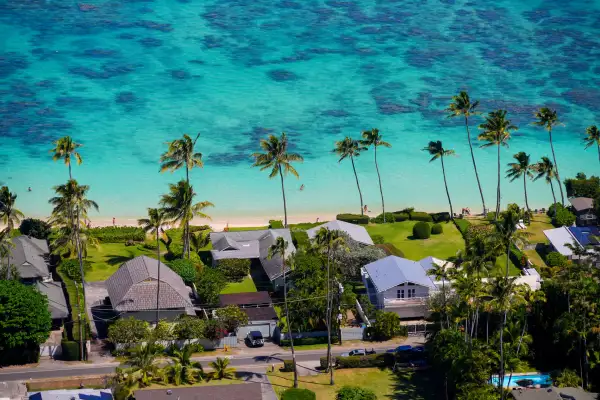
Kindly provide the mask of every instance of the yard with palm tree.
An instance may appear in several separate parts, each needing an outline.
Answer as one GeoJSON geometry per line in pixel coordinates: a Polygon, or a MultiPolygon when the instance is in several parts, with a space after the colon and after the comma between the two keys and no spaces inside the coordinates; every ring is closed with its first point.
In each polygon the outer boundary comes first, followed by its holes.
{"type": "MultiPolygon", "coordinates": [[[[156,250],[146,249],[140,244],[132,246],[126,246],[125,243],[101,243],[95,247],[89,246],[87,250],[87,256],[84,260],[91,263],[91,268],[85,272],[86,281],[100,281],[108,279],[123,263],[137,256],[145,255],[152,258],[156,258],[156,250]]],[[[165,262],[164,256],[166,249],[162,243],[160,245],[161,257],[161,261],[165,262]]]]}

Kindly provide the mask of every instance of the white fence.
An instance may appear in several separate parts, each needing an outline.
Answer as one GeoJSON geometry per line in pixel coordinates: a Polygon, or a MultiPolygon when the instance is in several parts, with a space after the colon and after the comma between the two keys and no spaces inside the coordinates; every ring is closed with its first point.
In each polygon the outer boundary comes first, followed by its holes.
{"type": "Polygon", "coordinates": [[[62,353],[62,347],[59,343],[58,345],[40,345],[40,357],[48,357],[55,358],[59,357],[62,353]]]}
{"type": "MultiPolygon", "coordinates": [[[[206,350],[222,349],[226,346],[229,348],[238,347],[238,343],[237,336],[232,336],[228,337],[225,337],[221,339],[213,341],[204,338],[200,339],[182,340],[162,341],[156,342],[166,348],[172,345],[174,345],[180,348],[184,347],[187,344],[200,344],[206,350]]],[[[136,346],[137,344],[128,344],[120,343],[115,346],[117,350],[120,350],[136,346]]],[[[146,342],[141,342],[142,345],[146,344],[146,342]]]]}

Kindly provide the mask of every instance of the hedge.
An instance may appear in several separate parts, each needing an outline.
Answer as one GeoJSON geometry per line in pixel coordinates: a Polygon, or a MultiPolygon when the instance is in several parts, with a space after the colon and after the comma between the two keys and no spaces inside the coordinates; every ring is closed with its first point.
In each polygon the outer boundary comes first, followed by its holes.
{"type": "Polygon", "coordinates": [[[101,227],[97,228],[88,229],[88,234],[92,237],[96,238],[100,243],[125,243],[128,241],[132,241],[143,242],[146,237],[146,233],[140,227],[101,227]]]}
{"type": "Polygon", "coordinates": [[[430,237],[431,233],[431,227],[429,223],[420,221],[416,223],[413,227],[413,237],[416,239],[427,239],[430,237]]]}
{"type": "Polygon", "coordinates": [[[394,212],[393,215],[395,219],[395,222],[402,222],[410,219],[410,217],[408,213],[402,212],[394,212]]]}
{"type": "Polygon", "coordinates": [[[563,267],[567,265],[568,263],[568,258],[557,252],[553,251],[553,252],[548,253],[545,258],[545,261],[548,267],[563,267]]]}
{"type": "Polygon", "coordinates": [[[437,223],[433,225],[431,229],[431,234],[433,234],[435,235],[443,233],[443,228],[441,224],[437,223]]]}
{"type": "Polygon", "coordinates": [[[73,341],[67,341],[63,340],[61,344],[62,350],[62,354],[61,358],[66,361],[80,361],[80,343],[73,341]]]}
{"type": "MultiPolygon", "coordinates": [[[[363,356],[339,357],[333,357],[333,361],[337,369],[362,368],[376,367],[378,368],[394,366],[395,358],[394,353],[382,353],[380,354],[375,354],[363,356]]],[[[327,367],[327,357],[320,357],[320,364],[321,368],[326,369],[327,367]]]]}
{"type": "Polygon", "coordinates": [[[511,250],[509,254],[509,257],[513,264],[518,268],[523,268],[528,266],[528,262],[527,264],[528,259],[526,255],[517,248],[515,246],[511,246],[511,250]]]}
{"type": "Polygon", "coordinates": [[[287,360],[283,360],[284,366],[282,370],[282,372],[292,372],[294,371],[293,364],[293,360],[289,360],[285,359],[287,360]]]}
{"type": "Polygon", "coordinates": [[[23,365],[35,363],[38,363],[40,358],[40,346],[36,343],[30,345],[18,347],[7,349],[0,351],[0,367],[5,366],[23,365]]]}
{"type": "Polygon", "coordinates": [[[446,222],[450,221],[450,213],[448,212],[440,212],[438,213],[433,213],[429,215],[433,218],[433,222],[446,222]]]}
{"type": "Polygon", "coordinates": [[[365,225],[369,223],[369,217],[365,215],[351,214],[338,214],[336,217],[337,220],[350,223],[357,224],[363,224],[365,225]]]}
{"type": "MultiPolygon", "coordinates": [[[[387,212],[385,214],[385,223],[391,223],[395,222],[395,217],[393,213],[387,212]]],[[[371,219],[371,222],[378,224],[384,223],[384,213],[380,214],[376,217],[371,219]]]]}
{"type": "Polygon", "coordinates": [[[316,400],[316,395],[313,391],[306,389],[295,388],[291,388],[284,391],[281,396],[281,400],[316,400]]]}
{"type": "Polygon", "coordinates": [[[300,248],[307,247],[310,243],[310,241],[308,235],[306,231],[292,231],[291,234],[293,243],[296,248],[300,248]]]}
{"type": "Polygon", "coordinates": [[[280,229],[284,228],[283,222],[280,220],[269,220],[269,229],[280,229]]]}
{"type": "Polygon", "coordinates": [[[217,267],[229,280],[240,281],[250,273],[251,259],[223,259],[218,261],[217,267]]]}
{"type": "Polygon", "coordinates": [[[428,214],[425,212],[414,211],[409,214],[410,220],[428,222],[433,222],[433,218],[428,214]]]}
{"type": "Polygon", "coordinates": [[[462,235],[465,239],[469,228],[471,224],[468,220],[464,219],[455,219],[453,220],[457,228],[460,232],[462,235]]]}
{"type": "Polygon", "coordinates": [[[377,400],[377,396],[372,390],[364,388],[357,386],[351,386],[347,385],[339,389],[336,396],[336,400],[377,400]]]}
{"type": "MultiPolygon", "coordinates": [[[[294,339],[294,346],[308,345],[321,344],[327,344],[327,337],[325,336],[323,337],[319,337],[297,338],[294,339]]],[[[290,347],[290,340],[285,339],[280,341],[279,345],[283,347],[290,347]]],[[[337,336],[332,336],[331,341],[333,344],[338,340],[337,336]]]]}

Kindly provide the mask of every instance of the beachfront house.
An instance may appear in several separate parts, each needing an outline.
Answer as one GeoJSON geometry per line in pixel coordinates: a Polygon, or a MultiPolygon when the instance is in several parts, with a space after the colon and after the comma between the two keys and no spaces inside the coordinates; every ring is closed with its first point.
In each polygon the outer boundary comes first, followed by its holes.
{"type": "MultiPolygon", "coordinates": [[[[283,259],[278,255],[269,259],[269,249],[276,241],[278,237],[283,237],[287,244],[285,255],[287,257],[296,251],[289,229],[269,229],[265,230],[257,230],[226,232],[210,232],[210,238],[213,249],[211,252],[214,266],[218,265],[219,260],[228,259],[244,259],[257,260],[260,264],[265,274],[275,289],[282,286],[283,282],[283,259]]],[[[286,274],[290,268],[286,266],[286,274]]]]}
{"type": "Polygon", "coordinates": [[[566,227],[562,227],[553,229],[545,230],[544,233],[550,243],[551,250],[558,252],[571,260],[577,258],[573,254],[572,250],[568,245],[579,247],[586,247],[591,246],[593,247],[600,246],[600,241],[596,238],[600,237],[600,229],[596,226],[574,227],[566,227]]]}
{"type": "Polygon", "coordinates": [[[160,270],[160,283],[158,279],[158,260],[145,256],[138,256],[126,262],[112,275],[105,282],[109,298],[113,309],[119,313],[122,319],[132,316],[137,319],[154,322],[156,318],[157,298],[157,288],[160,284],[159,304],[160,318],[172,321],[181,315],[196,315],[191,300],[191,289],[185,285],[181,277],[167,266],[161,263],[160,270]]]}
{"type": "Polygon", "coordinates": [[[584,227],[585,226],[592,226],[597,224],[598,220],[596,215],[594,211],[593,200],[592,198],[582,197],[574,197],[569,199],[569,201],[575,211],[576,217],[576,225],[584,227]]]}
{"type": "Polygon", "coordinates": [[[366,245],[374,245],[373,241],[367,231],[363,226],[345,222],[344,221],[334,220],[323,224],[313,228],[307,230],[307,234],[310,239],[314,238],[319,230],[323,228],[330,230],[337,230],[345,232],[350,238],[359,243],[366,245]]]}
{"type": "Polygon", "coordinates": [[[220,307],[225,307],[231,305],[235,305],[245,312],[248,317],[248,324],[238,327],[237,336],[242,338],[246,336],[249,331],[260,331],[264,338],[271,338],[274,331],[277,325],[278,317],[273,307],[271,299],[267,291],[255,292],[228,294],[219,295],[220,307]]]}

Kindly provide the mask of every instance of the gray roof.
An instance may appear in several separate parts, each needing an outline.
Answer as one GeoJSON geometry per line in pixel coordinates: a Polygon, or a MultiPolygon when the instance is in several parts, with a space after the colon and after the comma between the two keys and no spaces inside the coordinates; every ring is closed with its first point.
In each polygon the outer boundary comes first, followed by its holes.
{"type": "MultiPolygon", "coordinates": [[[[293,244],[291,234],[289,229],[270,229],[268,230],[258,230],[227,232],[214,232],[210,233],[210,238],[213,245],[211,252],[213,259],[217,261],[223,259],[259,259],[267,276],[272,280],[282,275],[282,261],[280,256],[276,256],[271,259],[268,258],[269,249],[275,242],[278,237],[283,237],[286,241],[288,245],[285,254],[286,257],[295,252],[296,250],[293,244]]],[[[289,267],[285,269],[289,272],[289,267]]]]}
{"type": "Polygon", "coordinates": [[[50,275],[46,258],[50,252],[46,241],[22,235],[12,239],[14,246],[10,250],[10,263],[16,266],[21,278],[26,279],[44,278],[50,275]]]}
{"type": "Polygon", "coordinates": [[[417,285],[433,288],[435,288],[435,285],[426,272],[422,265],[418,262],[394,256],[387,257],[368,264],[364,267],[374,285],[377,292],[379,293],[394,287],[403,283],[413,283],[417,285]]]}
{"type": "MultiPolygon", "coordinates": [[[[113,275],[106,280],[106,286],[113,308],[119,312],[130,311],[156,310],[156,297],[158,277],[158,260],[145,256],[138,256],[122,265],[113,275]]],[[[189,292],[181,277],[164,264],[160,262],[160,290],[159,309],[184,309],[189,314],[194,314],[189,292]]]]}
{"type": "Polygon", "coordinates": [[[28,395],[30,400],[71,400],[75,399],[98,400],[112,400],[113,397],[110,389],[78,389],[76,390],[53,390],[38,392],[29,392],[28,395]]]}
{"type": "Polygon", "coordinates": [[[322,228],[330,230],[339,230],[345,232],[354,240],[360,243],[368,245],[372,245],[374,244],[371,238],[366,229],[362,226],[342,221],[334,220],[318,226],[307,230],[308,237],[311,239],[315,237],[318,231],[322,228]]]}
{"type": "Polygon", "coordinates": [[[592,198],[582,197],[576,197],[568,199],[571,204],[576,211],[581,211],[593,208],[593,200],[592,198]]]}
{"type": "MultiPolygon", "coordinates": [[[[580,400],[596,400],[597,398],[595,393],[586,392],[580,388],[559,388],[552,386],[551,387],[538,389],[532,388],[515,388],[510,391],[515,400],[561,400],[565,399],[580,400]]],[[[513,380],[516,378],[513,375],[513,380]]]]}
{"type": "Polygon", "coordinates": [[[565,244],[579,244],[568,228],[563,226],[563,227],[553,229],[545,230],[543,232],[557,252],[565,256],[570,256],[573,254],[571,248],[570,250],[565,244]]]}
{"type": "Polygon", "coordinates": [[[223,385],[186,387],[176,387],[156,389],[144,389],[135,391],[134,396],[136,400],[175,400],[177,399],[186,400],[263,400],[261,384],[257,382],[247,383],[239,383],[227,385],[223,385]]]}
{"type": "Polygon", "coordinates": [[[43,282],[39,281],[35,283],[37,289],[48,297],[48,308],[51,314],[52,319],[58,319],[67,318],[69,314],[67,303],[64,294],[61,282],[43,282]]]}
{"type": "Polygon", "coordinates": [[[263,321],[273,321],[278,320],[277,314],[272,306],[268,307],[257,307],[241,308],[248,316],[248,320],[252,322],[263,321]]]}

